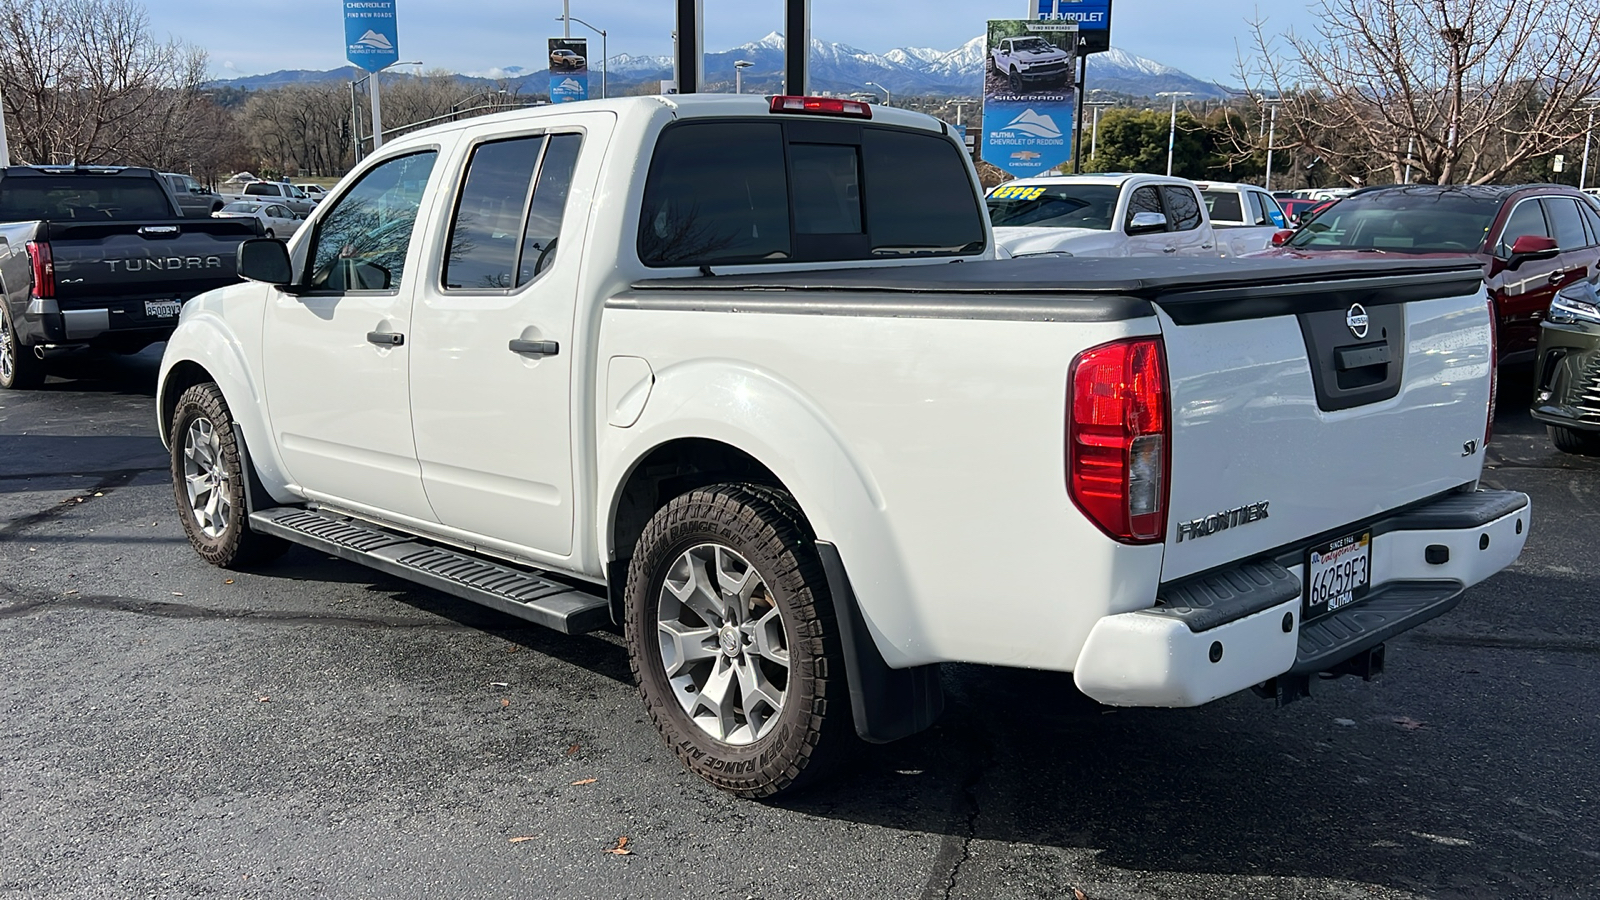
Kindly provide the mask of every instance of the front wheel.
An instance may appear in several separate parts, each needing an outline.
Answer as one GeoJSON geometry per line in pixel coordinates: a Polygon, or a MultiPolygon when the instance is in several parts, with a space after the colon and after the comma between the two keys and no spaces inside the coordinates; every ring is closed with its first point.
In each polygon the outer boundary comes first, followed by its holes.
{"type": "Polygon", "coordinates": [[[4,296],[0,294],[0,389],[29,389],[38,387],[43,383],[45,376],[44,362],[33,355],[31,348],[23,344],[12,322],[11,315],[4,296]]]}
{"type": "Polygon", "coordinates": [[[171,473],[180,520],[195,551],[208,562],[221,568],[240,568],[270,560],[284,552],[289,545],[281,539],[251,531],[247,519],[246,493],[248,474],[244,471],[229,410],[220,390],[215,383],[203,383],[188,388],[178,399],[169,436],[171,473]]]}
{"type": "Polygon", "coordinates": [[[1020,93],[1023,89],[1023,82],[1019,72],[1014,66],[1008,71],[1008,81],[1009,89],[1014,93],[1020,93]]]}
{"type": "Polygon", "coordinates": [[[782,491],[746,484],[722,484],[699,489],[673,499],[648,522],[628,570],[626,625],[630,662],[649,714],[668,746],[690,770],[719,788],[747,798],[769,797],[814,782],[842,760],[854,739],[839,631],[813,535],[792,499],[782,491]]]}
{"type": "Polygon", "coordinates": [[[1547,427],[1552,441],[1556,448],[1565,453],[1586,456],[1600,456],[1600,434],[1559,426],[1551,425],[1547,427]]]}

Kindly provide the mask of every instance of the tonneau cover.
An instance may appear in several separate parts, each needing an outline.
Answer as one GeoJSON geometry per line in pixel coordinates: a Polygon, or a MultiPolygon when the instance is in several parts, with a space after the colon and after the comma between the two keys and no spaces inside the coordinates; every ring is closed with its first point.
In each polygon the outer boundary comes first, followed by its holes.
{"type": "Polygon", "coordinates": [[[735,275],[708,275],[640,280],[631,285],[635,291],[864,292],[1049,296],[1072,295],[1114,295],[1157,303],[1179,324],[1266,317],[1320,309],[1344,308],[1356,302],[1371,306],[1470,294],[1481,289],[1482,264],[1471,258],[1418,260],[1388,257],[1330,262],[1272,258],[1249,259],[1085,258],[1068,257],[809,270],[735,275]]]}

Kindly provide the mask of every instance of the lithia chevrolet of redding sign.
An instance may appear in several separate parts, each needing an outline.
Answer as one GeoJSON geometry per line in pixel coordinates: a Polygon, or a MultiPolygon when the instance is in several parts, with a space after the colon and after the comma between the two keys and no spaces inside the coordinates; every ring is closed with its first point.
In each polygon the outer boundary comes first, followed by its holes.
{"type": "Polygon", "coordinates": [[[1180,523],[1178,527],[1178,543],[1184,542],[1185,538],[1196,539],[1208,536],[1229,528],[1251,523],[1267,518],[1269,501],[1262,501],[1255,503],[1223,511],[1213,515],[1180,523]]]}

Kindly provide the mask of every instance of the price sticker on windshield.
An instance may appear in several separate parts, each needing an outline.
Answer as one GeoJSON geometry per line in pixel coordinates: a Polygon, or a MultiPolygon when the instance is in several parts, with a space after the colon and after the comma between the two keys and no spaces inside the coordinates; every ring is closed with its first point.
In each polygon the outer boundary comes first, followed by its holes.
{"type": "Polygon", "coordinates": [[[993,190],[989,196],[994,199],[1036,200],[1044,194],[1046,188],[1042,186],[1015,186],[1001,185],[993,190]]]}

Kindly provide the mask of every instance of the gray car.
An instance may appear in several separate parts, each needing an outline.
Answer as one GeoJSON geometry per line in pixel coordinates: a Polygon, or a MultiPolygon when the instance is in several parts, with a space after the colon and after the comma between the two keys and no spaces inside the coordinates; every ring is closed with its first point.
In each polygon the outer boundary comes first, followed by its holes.
{"type": "Polygon", "coordinates": [[[221,209],[225,202],[220,195],[199,183],[193,176],[179,173],[161,173],[171,187],[184,217],[189,218],[204,218],[221,209]]]}
{"type": "Polygon", "coordinates": [[[1558,292],[1540,329],[1537,354],[1538,380],[1531,416],[1547,425],[1553,443],[1560,451],[1583,455],[1600,455],[1600,297],[1593,282],[1580,282],[1558,292]]]}

